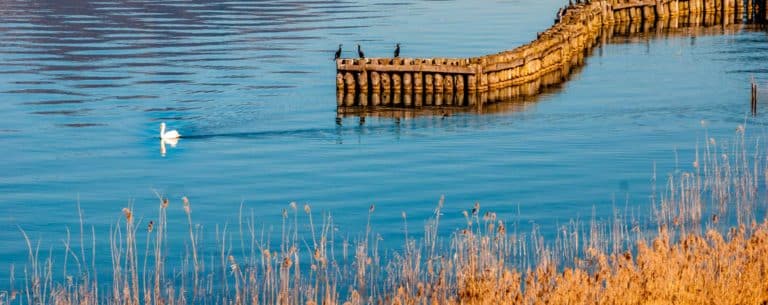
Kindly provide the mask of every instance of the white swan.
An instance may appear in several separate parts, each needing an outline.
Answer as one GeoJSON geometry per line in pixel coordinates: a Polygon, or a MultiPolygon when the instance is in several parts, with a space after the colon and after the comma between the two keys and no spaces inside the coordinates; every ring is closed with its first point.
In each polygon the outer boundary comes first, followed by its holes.
{"type": "Polygon", "coordinates": [[[171,130],[166,132],[166,126],[165,122],[162,122],[161,125],[160,134],[160,138],[166,140],[177,139],[181,137],[181,135],[175,130],[171,130]]]}

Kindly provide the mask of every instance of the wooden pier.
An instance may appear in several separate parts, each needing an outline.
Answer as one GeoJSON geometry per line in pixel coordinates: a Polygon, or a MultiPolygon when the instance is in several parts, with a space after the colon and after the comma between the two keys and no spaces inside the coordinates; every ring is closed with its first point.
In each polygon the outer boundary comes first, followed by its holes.
{"type": "Polygon", "coordinates": [[[748,21],[764,22],[768,11],[765,0],[594,0],[587,3],[572,5],[553,27],[539,34],[537,39],[525,45],[495,54],[470,58],[393,58],[337,59],[337,105],[339,109],[387,107],[399,108],[440,107],[475,107],[492,102],[519,97],[535,96],[545,88],[565,82],[573,68],[581,66],[590,51],[618,27],[635,28],[649,26],[673,28],[716,23],[726,25],[748,21]]]}

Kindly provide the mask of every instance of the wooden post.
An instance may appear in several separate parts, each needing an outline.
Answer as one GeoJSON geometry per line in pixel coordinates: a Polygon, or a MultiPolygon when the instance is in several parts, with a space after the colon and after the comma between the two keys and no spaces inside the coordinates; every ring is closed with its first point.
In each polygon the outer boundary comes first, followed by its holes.
{"type": "Polygon", "coordinates": [[[344,77],[345,83],[345,88],[347,93],[354,93],[356,90],[356,85],[355,78],[352,72],[346,72],[344,77]]]}
{"type": "Polygon", "coordinates": [[[401,104],[402,86],[401,76],[397,73],[393,73],[391,77],[392,77],[393,99],[393,103],[397,105],[401,104]]]}
{"type": "Polygon", "coordinates": [[[747,0],[747,14],[750,21],[751,21],[755,20],[756,10],[756,0],[747,0]]]}
{"type": "Polygon", "coordinates": [[[478,89],[482,91],[484,91],[488,90],[488,78],[487,73],[484,73],[480,75],[480,85],[478,89]]]}
{"type": "Polygon", "coordinates": [[[734,4],[735,0],[722,0],[722,4],[723,10],[722,12],[724,21],[723,24],[733,24],[735,20],[735,11],[734,4]]]}
{"type": "Polygon", "coordinates": [[[425,91],[427,95],[429,95],[434,94],[433,77],[433,75],[428,73],[428,74],[425,75],[424,80],[425,91]]]}
{"type": "Polygon", "coordinates": [[[637,23],[642,22],[641,18],[641,14],[637,8],[632,7],[632,8],[627,9],[629,10],[629,18],[631,23],[637,23]]]}
{"type": "Polygon", "coordinates": [[[706,10],[706,3],[704,3],[708,0],[693,0],[693,2],[695,5],[694,10],[692,10],[692,13],[696,13],[698,15],[702,15],[706,10]]]}
{"type": "Polygon", "coordinates": [[[655,9],[662,6],[659,4],[655,6],[647,6],[643,7],[642,11],[643,13],[642,22],[647,23],[651,23],[655,22],[656,18],[656,17],[655,9]]]}
{"type": "Polygon", "coordinates": [[[443,85],[443,80],[444,78],[442,74],[438,73],[437,72],[434,76],[434,92],[437,93],[443,93],[444,88],[443,85]]]}
{"type": "Polygon", "coordinates": [[[392,73],[391,78],[393,91],[398,92],[402,91],[402,78],[400,74],[396,73],[392,73]]]}
{"type": "Polygon", "coordinates": [[[412,93],[408,92],[410,93],[404,93],[403,98],[403,102],[406,107],[408,107],[412,106],[413,98],[413,97],[412,93]]]}
{"type": "Polygon", "coordinates": [[[749,21],[753,20],[753,16],[754,12],[753,0],[746,0],[746,8],[745,6],[746,16],[747,20],[749,21]]]}
{"type": "Polygon", "coordinates": [[[336,79],[337,92],[343,92],[344,90],[344,76],[341,72],[337,72],[336,79]]]}
{"type": "Polygon", "coordinates": [[[656,16],[656,19],[668,19],[669,15],[668,9],[669,5],[668,3],[665,3],[659,0],[656,0],[656,3],[654,7],[656,16]]]}
{"type": "Polygon", "coordinates": [[[469,92],[467,95],[467,104],[470,106],[474,106],[478,104],[478,93],[476,92],[469,92]]]}
{"type": "Polygon", "coordinates": [[[368,74],[366,71],[362,71],[357,74],[357,83],[359,88],[359,92],[363,94],[367,94],[369,88],[368,87],[368,74]]]}
{"type": "Polygon", "coordinates": [[[423,82],[424,80],[423,73],[419,72],[414,72],[413,75],[413,87],[414,93],[419,94],[423,92],[424,90],[424,86],[423,82]]]}
{"type": "Polygon", "coordinates": [[[357,100],[359,106],[363,107],[367,107],[368,105],[368,100],[369,94],[366,92],[361,92],[363,91],[359,92],[357,100]]]}
{"type": "Polygon", "coordinates": [[[751,111],[753,115],[757,115],[757,105],[758,95],[757,88],[757,84],[753,81],[751,85],[751,111]]]}
{"type": "Polygon", "coordinates": [[[677,0],[673,0],[669,2],[669,14],[671,17],[675,17],[679,16],[679,1],[677,0]]]}
{"type": "Polygon", "coordinates": [[[354,106],[355,101],[355,97],[354,92],[350,92],[348,91],[345,95],[345,105],[348,106],[354,106]]]}
{"type": "Polygon", "coordinates": [[[414,106],[417,107],[422,107],[423,105],[423,93],[421,92],[415,92],[414,95],[414,106]]]}
{"type": "Polygon", "coordinates": [[[495,86],[499,81],[499,76],[498,78],[499,72],[491,72],[493,73],[488,73],[488,84],[489,88],[491,88],[495,86]]]}
{"type": "Polygon", "coordinates": [[[371,85],[371,92],[374,93],[381,93],[380,74],[374,71],[370,73],[371,85]]]}
{"type": "Polygon", "coordinates": [[[700,0],[690,0],[686,2],[687,11],[687,15],[690,17],[694,16],[693,15],[698,13],[698,4],[700,0]]]}
{"type": "Polygon", "coordinates": [[[467,78],[467,88],[469,93],[473,93],[477,91],[477,86],[478,82],[477,77],[476,75],[468,75],[467,78]]]}
{"type": "Polygon", "coordinates": [[[705,15],[714,13],[715,4],[715,0],[703,0],[704,4],[703,11],[705,15]]]}
{"type": "Polygon", "coordinates": [[[391,88],[392,90],[391,83],[391,78],[389,74],[385,72],[380,74],[381,91],[383,95],[391,93],[391,88]]]}
{"type": "Polygon", "coordinates": [[[413,78],[411,73],[405,73],[403,74],[402,85],[404,94],[412,94],[413,88],[413,78]]]}
{"type": "Polygon", "coordinates": [[[766,0],[762,0],[761,14],[762,16],[762,22],[768,22],[768,1],[766,0]]]}
{"type": "Polygon", "coordinates": [[[443,88],[445,102],[447,105],[451,105],[453,101],[454,91],[454,76],[449,74],[444,76],[443,84],[444,90],[443,88]]]}
{"type": "Polygon", "coordinates": [[[500,97],[500,90],[498,89],[489,89],[491,90],[487,91],[488,95],[488,100],[494,102],[501,100],[500,97]]]}
{"type": "Polygon", "coordinates": [[[444,89],[443,91],[446,93],[450,93],[451,94],[455,91],[454,88],[454,76],[449,74],[445,76],[443,81],[444,89]]]}
{"type": "Polygon", "coordinates": [[[464,95],[465,93],[465,88],[464,75],[459,74],[454,76],[454,81],[457,94],[464,95]]]}
{"type": "Polygon", "coordinates": [[[412,104],[413,87],[412,80],[412,74],[407,72],[403,74],[403,101],[406,107],[407,106],[411,106],[412,104]]]}
{"type": "Polygon", "coordinates": [[[392,101],[392,97],[391,93],[383,93],[382,96],[381,101],[381,105],[387,106],[391,105],[392,101]]]}

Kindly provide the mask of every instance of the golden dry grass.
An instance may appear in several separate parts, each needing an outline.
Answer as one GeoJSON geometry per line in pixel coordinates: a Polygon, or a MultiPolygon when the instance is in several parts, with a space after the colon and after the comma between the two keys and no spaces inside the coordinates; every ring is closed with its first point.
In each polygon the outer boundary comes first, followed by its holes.
{"type": "Polygon", "coordinates": [[[275,304],[294,305],[340,304],[347,305],[378,304],[406,305],[469,304],[768,304],[768,221],[765,217],[764,183],[768,183],[764,152],[747,150],[744,126],[740,126],[732,143],[721,146],[707,136],[701,153],[698,149],[690,170],[669,175],[663,191],[651,196],[653,226],[643,228],[638,220],[621,216],[618,210],[610,221],[593,220],[588,224],[573,221],[557,229],[557,239],[547,243],[538,228],[521,233],[490,212],[483,212],[478,202],[463,215],[466,225],[442,236],[438,230],[444,202],[442,198],[419,238],[409,235],[407,214],[402,213],[403,245],[397,252],[380,249],[380,239],[370,224],[376,208],[370,205],[366,230],[350,241],[334,229],[333,218],[326,214],[314,220],[311,206],[292,203],[283,210],[280,232],[265,232],[241,211],[237,226],[219,226],[213,234],[204,232],[193,221],[193,203],[184,196],[178,205],[159,195],[158,213],[152,221],[139,226],[135,210],[124,208],[120,220],[109,233],[110,249],[98,251],[96,231],[85,232],[81,222],[79,249],[71,243],[68,230],[64,245],[65,259],[42,258],[39,248],[21,231],[27,246],[29,259],[22,272],[12,269],[12,287],[0,292],[0,305],[97,305],[275,304]],[[189,238],[182,249],[168,247],[168,212],[185,219],[189,238]],[[111,255],[110,272],[98,273],[96,257],[111,255]],[[91,254],[84,251],[85,235],[91,235],[91,254]],[[109,279],[100,279],[99,274],[110,274],[109,279]]]}

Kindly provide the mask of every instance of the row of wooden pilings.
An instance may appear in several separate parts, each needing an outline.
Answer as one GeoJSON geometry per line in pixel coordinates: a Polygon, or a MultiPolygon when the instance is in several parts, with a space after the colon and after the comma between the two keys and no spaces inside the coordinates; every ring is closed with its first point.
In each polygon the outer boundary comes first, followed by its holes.
{"type": "Polygon", "coordinates": [[[337,59],[337,106],[342,107],[394,106],[399,107],[443,106],[470,106],[508,98],[531,96],[538,94],[543,87],[555,85],[565,81],[572,68],[582,64],[586,55],[597,43],[607,25],[642,23],[646,24],[663,23],[677,25],[679,21],[695,25],[706,22],[711,18],[725,25],[748,20],[765,20],[768,10],[765,0],[594,0],[587,4],[578,4],[569,8],[559,21],[542,33],[532,42],[514,49],[486,56],[462,59],[440,58],[423,59],[399,58],[337,59]]]}
{"type": "Polygon", "coordinates": [[[765,0],[669,0],[655,0],[631,1],[611,0],[610,3],[612,14],[607,14],[608,22],[652,22],[656,19],[694,16],[707,18],[709,16],[720,15],[724,24],[738,23],[744,20],[765,23],[768,10],[765,0]]]}

